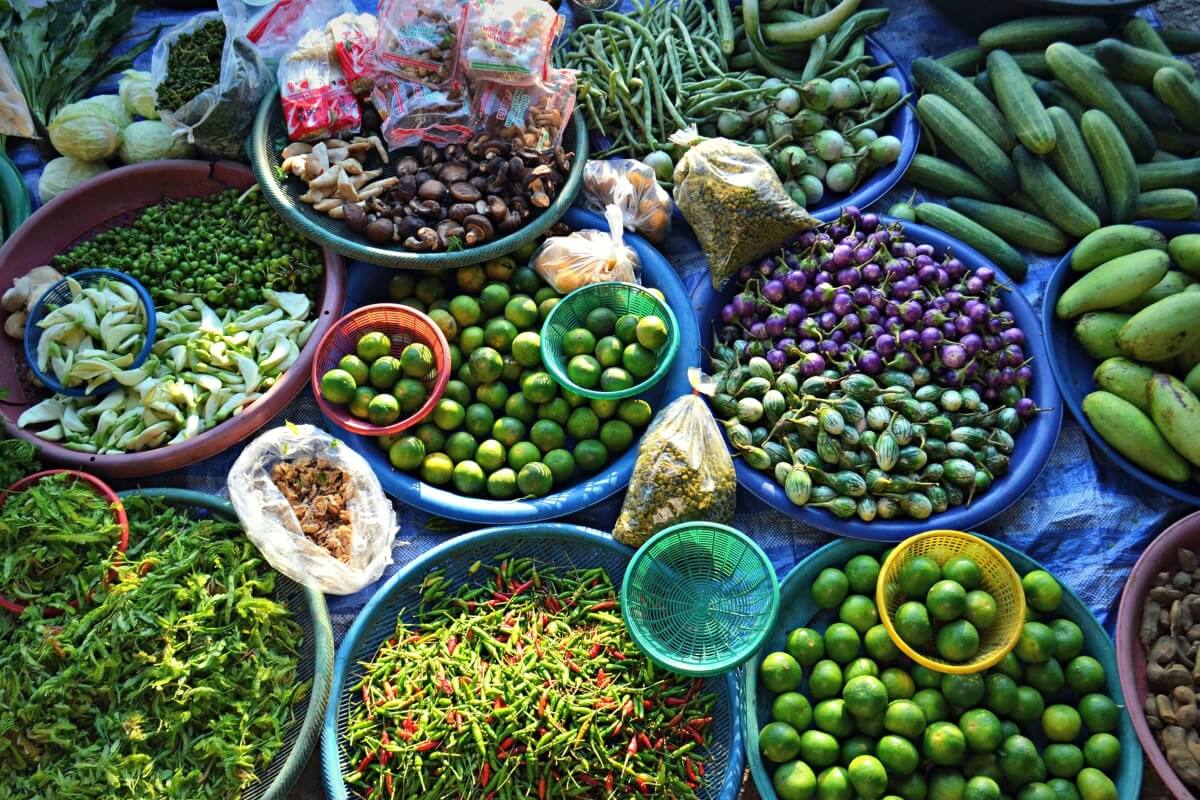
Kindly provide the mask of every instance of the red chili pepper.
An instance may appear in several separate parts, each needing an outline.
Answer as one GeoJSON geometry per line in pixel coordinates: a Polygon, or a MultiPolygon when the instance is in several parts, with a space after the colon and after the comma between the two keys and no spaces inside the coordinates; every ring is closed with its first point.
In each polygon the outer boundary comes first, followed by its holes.
{"type": "Polygon", "coordinates": [[[649,787],[644,779],[639,776],[635,776],[635,784],[639,792],[644,796],[649,796],[650,792],[649,787]]]}
{"type": "Polygon", "coordinates": [[[370,798],[374,792],[375,791],[375,787],[369,787],[366,792],[364,796],[364,798],[370,798]]]}
{"type": "Polygon", "coordinates": [[[702,777],[705,775],[705,769],[704,762],[696,762],[696,769],[699,775],[702,777]]]}
{"type": "Polygon", "coordinates": [[[627,716],[633,712],[633,708],[632,701],[627,701],[622,705],[621,713],[623,716],[627,716]]]}
{"type": "Polygon", "coordinates": [[[604,689],[611,681],[610,677],[601,667],[596,676],[596,683],[599,688],[604,689]]]}
{"type": "Polygon", "coordinates": [[[597,657],[601,652],[603,648],[601,644],[597,642],[589,649],[588,654],[588,659],[593,659],[597,657]]]}
{"type": "MultiPolygon", "coordinates": [[[[556,597],[552,596],[547,596],[545,603],[547,608],[548,608],[554,613],[558,613],[561,609],[561,605],[556,597]]],[[[547,623],[543,615],[542,624],[543,626],[547,623]]]]}
{"type": "Polygon", "coordinates": [[[644,699],[642,700],[644,710],[649,711],[653,709],[654,705],[653,701],[649,699],[644,699]]]}
{"type": "Polygon", "coordinates": [[[544,800],[546,795],[547,783],[544,776],[539,778],[538,783],[538,796],[539,800],[544,800]]]}
{"type": "Polygon", "coordinates": [[[439,676],[439,686],[442,691],[448,694],[453,694],[454,690],[452,684],[443,676],[439,676]]]}
{"type": "Polygon", "coordinates": [[[689,782],[698,782],[698,778],[694,769],[690,758],[685,758],[685,770],[687,778],[689,782]]]}
{"type": "MultiPolygon", "coordinates": [[[[497,589],[501,591],[504,589],[504,585],[502,575],[498,571],[495,577],[495,582],[497,589]]],[[[503,564],[502,567],[503,570],[503,564]]]]}
{"type": "Polygon", "coordinates": [[[371,708],[371,704],[367,686],[363,684],[362,690],[362,694],[363,704],[369,709],[371,708]]]}
{"type": "Polygon", "coordinates": [[[511,595],[500,592],[492,592],[491,594],[494,599],[499,602],[506,602],[511,599],[511,595]]]}
{"type": "Polygon", "coordinates": [[[579,773],[575,776],[577,780],[586,785],[594,787],[598,787],[601,783],[597,779],[585,773],[579,773]]]}
{"type": "Polygon", "coordinates": [[[391,773],[385,773],[384,779],[385,783],[385,787],[389,797],[394,797],[394,788],[393,777],[391,773]]]}
{"type": "Polygon", "coordinates": [[[447,642],[447,653],[452,656],[457,648],[458,644],[458,640],[456,636],[451,635],[447,642]]]}
{"type": "Polygon", "coordinates": [[[357,767],[357,771],[361,773],[365,771],[368,766],[376,759],[376,752],[370,752],[360,761],[357,767]]]}
{"type": "Polygon", "coordinates": [[[689,721],[689,726],[699,729],[711,723],[713,718],[710,716],[705,717],[698,717],[689,721]]]}
{"type": "Polygon", "coordinates": [[[539,717],[544,717],[549,700],[548,693],[544,691],[539,699],[537,713],[539,717]]]}
{"type": "Polygon", "coordinates": [[[514,742],[513,737],[509,736],[500,743],[498,750],[502,752],[506,751],[513,746],[514,742]]]}
{"type": "Polygon", "coordinates": [[[638,739],[636,733],[630,740],[626,750],[629,755],[636,755],[638,751],[638,739]]]}
{"type": "Polygon", "coordinates": [[[698,745],[703,745],[705,741],[703,735],[694,729],[688,726],[684,726],[683,730],[693,738],[698,745]]]}
{"type": "Polygon", "coordinates": [[[610,656],[620,661],[626,660],[627,656],[622,652],[612,647],[608,647],[608,652],[610,656]]]}
{"type": "Polygon", "coordinates": [[[604,784],[606,791],[611,792],[613,791],[615,779],[613,773],[609,771],[606,776],[604,784]]]}
{"type": "Polygon", "coordinates": [[[386,766],[392,755],[392,753],[384,747],[391,742],[386,729],[382,732],[381,741],[381,746],[379,750],[379,762],[381,766],[386,766]]]}
{"type": "Polygon", "coordinates": [[[664,704],[671,707],[685,706],[689,702],[688,699],[676,697],[669,697],[664,699],[664,704]]]}
{"type": "Polygon", "coordinates": [[[516,585],[511,589],[511,594],[514,596],[519,595],[533,586],[533,580],[531,579],[516,585]]]}
{"type": "Polygon", "coordinates": [[[404,729],[410,733],[413,733],[417,730],[415,721],[411,713],[403,722],[404,729]]]}
{"type": "Polygon", "coordinates": [[[490,764],[485,761],[480,772],[480,784],[481,788],[486,788],[491,779],[491,771],[490,764]]]}
{"type": "Polygon", "coordinates": [[[594,604],[588,608],[588,611],[603,611],[612,610],[617,608],[617,602],[614,600],[606,600],[594,604]]]}
{"type": "Polygon", "coordinates": [[[647,750],[652,749],[652,743],[649,737],[645,732],[640,732],[639,737],[641,746],[647,750]]]}
{"type": "Polygon", "coordinates": [[[614,726],[609,736],[615,736],[619,735],[623,726],[619,720],[614,726]]]}
{"type": "Polygon", "coordinates": [[[665,739],[661,737],[655,741],[654,745],[654,749],[658,750],[662,750],[665,745],[665,739]]]}
{"type": "Polygon", "coordinates": [[[417,744],[414,749],[418,752],[424,753],[432,751],[440,746],[440,741],[436,740],[431,740],[417,744]]]}

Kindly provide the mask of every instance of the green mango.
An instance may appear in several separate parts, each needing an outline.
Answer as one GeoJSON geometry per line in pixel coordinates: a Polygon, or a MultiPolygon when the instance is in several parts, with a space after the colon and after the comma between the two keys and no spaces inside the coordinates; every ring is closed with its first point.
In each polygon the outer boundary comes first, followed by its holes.
{"type": "Polygon", "coordinates": [[[1185,234],[1173,237],[1168,246],[1168,251],[1172,260],[1182,270],[1196,277],[1200,277],[1200,234],[1185,234]]]}
{"type": "Polygon", "coordinates": [[[1132,315],[1115,312],[1092,312],[1083,315],[1075,325],[1074,335],[1086,352],[1094,358],[1101,360],[1121,356],[1121,351],[1116,344],[1116,336],[1125,323],[1130,319],[1132,315]]]}
{"type": "Polygon", "coordinates": [[[1189,464],[1171,446],[1149,417],[1129,402],[1109,392],[1097,391],[1086,395],[1082,405],[1085,416],[1105,441],[1134,464],[1159,477],[1176,482],[1186,481],[1192,473],[1189,464]]]}
{"type": "Polygon", "coordinates": [[[1064,291],[1056,303],[1056,313],[1060,318],[1070,319],[1088,311],[1113,308],[1121,304],[1135,299],[1153,287],[1166,275],[1170,263],[1167,254],[1157,250],[1144,250],[1110,260],[1086,273],[1064,291]]]}
{"type": "Polygon", "coordinates": [[[1080,272],[1088,271],[1118,257],[1151,249],[1163,251],[1167,249],[1166,237],[1160,232],[1150,228],[1134,225],[1118,224],[1100,228],[1090,233],[1081,240],[1072,251],[1071,260],[1072,270],[1080,272]]]}
{"type": "Polygon", "coordinates": [[[1117,333],[1117,345],[1125,355],[1140,361],[1160,361],[1172,358],[1187,350],[1200,339],[1200,293],[1182,292],[1165,298],[1136,313],[1117,333]]]}
{"type": "Polygon", "coordinates": [[[1170,445],[1192,464],[1200,466],[1200,399],[1181,381],[1170,375],[1156,373],[1150,381],[1148,393],[1151,419],[1170,445]]]}
{"type": "Polygon", "coordinates": [[[1135,313],[1164,298],[1183,291],[1197,284],[1195,279],[1184,273],[1172,270],[1168,272],[1163,278],[1149,290],[1133,300],[1118,306],[1114,310],[1122,312],[1135,313]]]}
{"type": "Polygon", "coordinates": [[[1150,407],[1147,391],[1151,379],[1155,373],[1149,368],[1123,357],[1108,358],[1100,364],[1092,374],[1098,388],[1111,393],[1137,406],[1141,411],[1149,413],[1150,407]]]}

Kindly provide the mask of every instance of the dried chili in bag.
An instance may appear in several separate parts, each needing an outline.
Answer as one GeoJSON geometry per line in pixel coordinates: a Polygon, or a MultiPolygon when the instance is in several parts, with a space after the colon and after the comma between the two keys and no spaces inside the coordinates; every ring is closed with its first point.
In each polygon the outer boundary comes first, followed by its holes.
{"type": "Polygon", "coordinates": [[[688,372],[694,392],[674,401],[658,414],[642,439],[627,493],[613,531],[614,539],[637,548],[657,532],[678,523],[703,520],[728,524],[732,521],[736,497],[736,480],[733,463],[721,433],[702,395],[712,395],[716,385],[693,369],[688,372]]]}

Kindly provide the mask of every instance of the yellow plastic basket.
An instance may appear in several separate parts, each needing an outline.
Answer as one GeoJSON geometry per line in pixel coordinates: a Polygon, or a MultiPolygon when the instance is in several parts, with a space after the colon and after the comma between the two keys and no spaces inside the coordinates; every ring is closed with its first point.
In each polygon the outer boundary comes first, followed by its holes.
{"type": "Polygon", "coordinates": [[[889,636],[898,648],[918,664],[942,673],[955,674],[968,674],[982,671],[996,665],[1016,645],[1025,617],[1025,598],[1020,578],[1011,564],[996,548],[971,534],[950,530],[931,530],[912,537],[898,544],[884,560],[876,589],[876,602],[881,611],[882,621],[889,636]],[[953,557],[962,556],[972,559],[982,571],[982,588],[995,598],[998,610],[997,620],[988,631],[980,631],[980,648],[974,659],[965,663],[953,663],[917,652],[900,637],[893,624],[894,615],[901,604],[909,599],[901,591],[898,582],[902,569],[916,556],[925,556],[943,565],[953,557]]]}

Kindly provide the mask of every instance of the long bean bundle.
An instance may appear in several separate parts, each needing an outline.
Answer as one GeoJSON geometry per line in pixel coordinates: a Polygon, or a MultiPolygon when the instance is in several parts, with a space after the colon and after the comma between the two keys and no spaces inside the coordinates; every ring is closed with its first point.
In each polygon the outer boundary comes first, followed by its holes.
{"type": "Polygon", "coordinates": [[[514,798],[647,796],[693,798],[703,778],[705,734],[716,698],[700,691],[700,681],[688,682],[660,670],[634,649],[619,615],[616,589],[604,569],[557,571],[521,557],[485,567],[477,562],[471,570],[481,581],[455,585],[440,571],[431,572],[422,583],[422,600],[412,623],[399,619],[394,637],[384,643],[350,693],[355,702],[346,728],[352,767],[343,777],[361,798],[514,798]]]}

